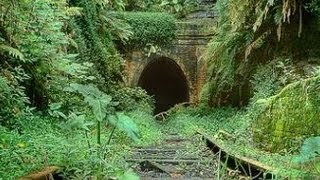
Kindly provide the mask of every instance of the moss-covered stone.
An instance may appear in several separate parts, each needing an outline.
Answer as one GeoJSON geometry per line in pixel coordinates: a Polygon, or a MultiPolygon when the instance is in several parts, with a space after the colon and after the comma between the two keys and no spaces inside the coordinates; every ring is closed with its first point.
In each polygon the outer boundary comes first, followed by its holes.
{"type": "Polygon", "coordinates": [[[259,115],[257,120],[253,126],[254,140],[263,149],[274,152],[284,150],[296,150],[292,148],[300,147],[300,144],[305,137],[320,135],[320,78],[319,76],[292,83],[287,86],[278,94],[267,99],[258,101],[257,103],[265,108],[263,112],[259,115]]]}

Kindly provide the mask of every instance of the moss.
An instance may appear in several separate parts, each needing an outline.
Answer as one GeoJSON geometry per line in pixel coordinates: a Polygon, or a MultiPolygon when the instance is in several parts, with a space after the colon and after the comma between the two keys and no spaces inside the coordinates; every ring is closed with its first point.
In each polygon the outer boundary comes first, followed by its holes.
{"type": "Polygon", "coordinates": [[[319,76],[292,83],[287,86],[278,94],[267,99],[265,99],[257,102],[265,108],[265,109],[258,117],[253,126],[254,135],[254,139],[259,145],[262,148],[269,151],[297,150],[293,148],[300,147],[303,138],[320,134],[320,123],[319,119],[320,115],[320,109],[319,105],[320,101],[320,78],[319,76]]]}

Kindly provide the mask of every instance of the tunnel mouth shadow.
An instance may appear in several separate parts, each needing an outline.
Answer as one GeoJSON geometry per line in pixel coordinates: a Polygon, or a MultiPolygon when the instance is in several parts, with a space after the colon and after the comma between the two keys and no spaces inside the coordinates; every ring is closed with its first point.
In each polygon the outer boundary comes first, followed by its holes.
{"type": "Polygon", "coordinates": [[[157,114],[166,111],[175,105],[181,103],[185,102],[189,102],[189,88],[188,83],[186,77],[184,73],[180,67],[176,62],[169,58],[163,57],[159,57],[149,62],[142,72],[138,82],[138,85],[147,91],[147,93],[155,98],[155,109],[154,113],[157,114]]]}

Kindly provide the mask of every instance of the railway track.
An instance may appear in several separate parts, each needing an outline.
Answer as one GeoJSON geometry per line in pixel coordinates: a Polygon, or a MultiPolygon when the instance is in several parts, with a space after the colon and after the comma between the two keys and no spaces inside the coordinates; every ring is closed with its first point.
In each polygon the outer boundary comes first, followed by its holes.
{"type": "Polygon", "coordinates": [[[149,180],[166,179],[215,179],[218,163],[212,152],[205,145],[201,137],[196,135],[191,138],[184,138],[176,134],[169,134],[163,143],[154,146],[144,147],[136,147],[132,149],[131,154],[126,160],[131,164],[133,169],[137,172],[141,179],[149,180]]]}

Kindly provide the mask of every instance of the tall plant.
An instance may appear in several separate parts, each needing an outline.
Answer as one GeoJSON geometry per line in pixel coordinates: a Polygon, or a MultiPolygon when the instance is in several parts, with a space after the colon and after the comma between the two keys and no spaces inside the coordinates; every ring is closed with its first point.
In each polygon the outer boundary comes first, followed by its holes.
{"type": "Polygon", "coordinates": [[[73,92],[78,92],[84,97],[84,101],[88,104],[91,109],[96,121],[97,135],[97,144],[101,146],[101,123],[106,122],[113,126],[113,129],[109,137],[108,144],[110,143],[111,139],[116,128],[124,132],[131,138],[134,140],[139,140],[139,131],[136,125],[131,118],[127,116],[123,113],[118,113],[113,111],[111,107],[118,103],[112,102],[112,97],[102,92],[95,86],[91,84],[87,85],[77,84],[72,84],[66,90],[73,92]]]}

